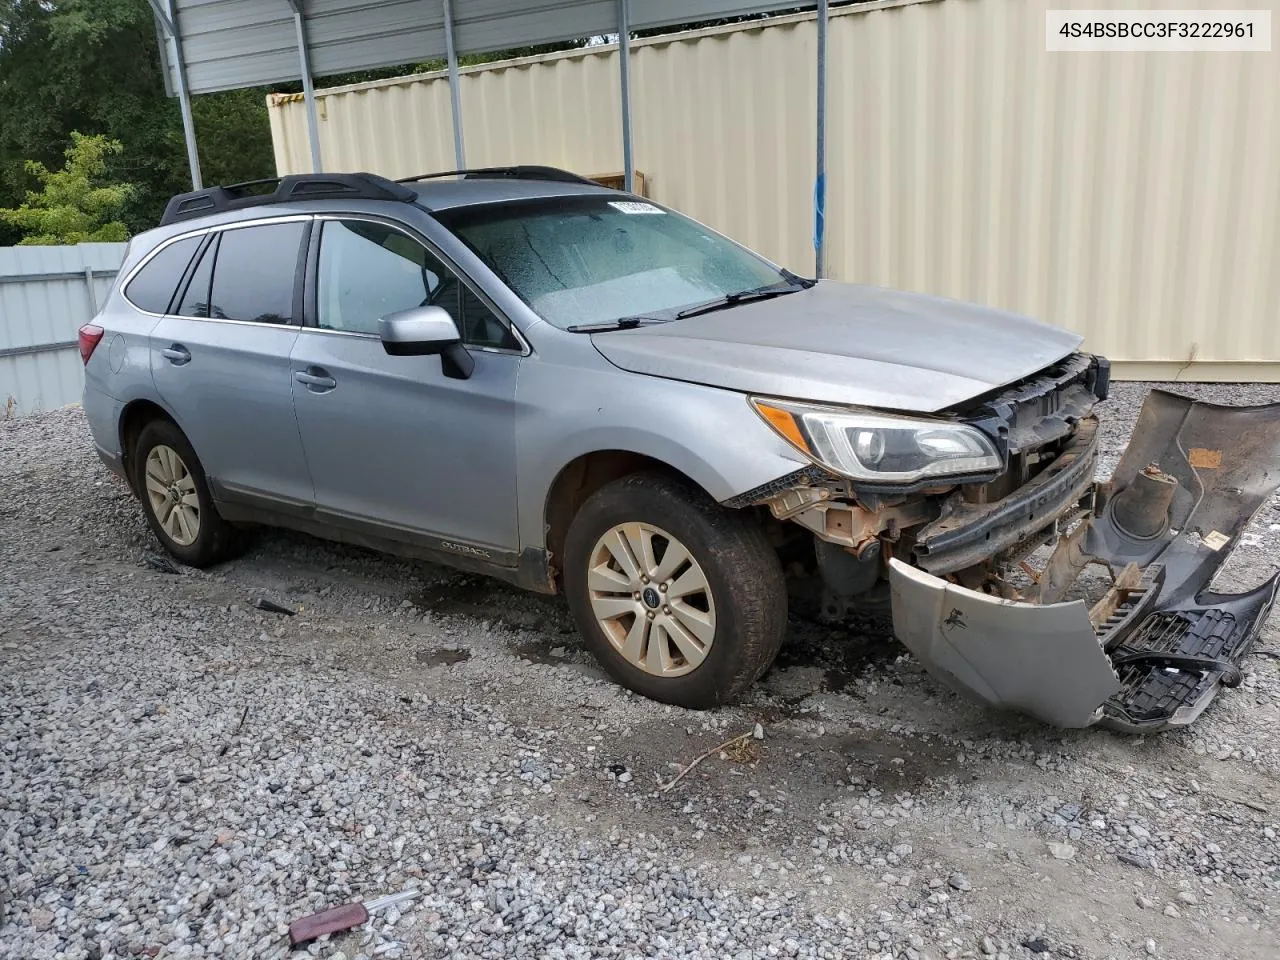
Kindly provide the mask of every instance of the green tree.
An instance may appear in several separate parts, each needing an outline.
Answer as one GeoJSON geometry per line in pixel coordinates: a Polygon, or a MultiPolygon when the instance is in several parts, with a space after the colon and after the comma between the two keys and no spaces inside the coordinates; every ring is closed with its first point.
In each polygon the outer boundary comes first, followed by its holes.
{"type": "MultiPolygon", "coordinates": [[[[178,102],[166,95],[154,20],[147,0],[0,0],[0,206],[16,206],[35,184],[25,164],[32,159],[51,167],[59,165],[71,130],[103,135],[122,144],[121,152],[106,155],[107,179],[137,185],[120,216],[132,233],[155,226],[170,195],[191,189],[178,102]]],[[[275,175],[264,90],[211,94],[193,99],[205,182],[222,183],[275,175]]],[[[16,232],[0,224],[0,244],[17,242],[16,232]]]]}
{"type": "MultiPolygon", "coordinates": [[[[60,164],[71,130],[103,135],[123,145],[121,151],[105,155],[106,180],[136,185],[119,216],[132,233],[154,227],[171,195],[191,189],[178,102],[166,95],[155,23],[147,0],[0,0],[0,207],[16,207],[36,184],[27,162],[34,160],[52,168],[60,164]]],[[[226,184],[276,175],[266,104],[267,87],[199,95],[192,102],[204,182],[226,184]]],[[[420,64],[382,68],[316,79],[328,86],[389,77],[443,67],[443,60],[420,64]]],[[[586,39],[460,57],[467,65],[585,45],[586,39]]],[[[21,233],[0,220],[0,245],[18,242],[21,233]]],[[[299,82],[272,85],[277,92],[298,92],[299,82]]]]}
{"type": "Polygon", "coordinates": [[[40,161],[26,161],[27,172],[42,186],[41,190],[28,192],[24,203],[15,208],[0,209],[0,221],[22,232],[22,245],[54,245],[122,241],[128,238],[128,228],[117,217],[135,190],[132,185],[101,183],[107,168],[106,157],[122,152],[122,145],[101,135],[88,136],[72,131],[72,144],[65,152],[66,164],[61,170],[51,171],[40,161]]]}

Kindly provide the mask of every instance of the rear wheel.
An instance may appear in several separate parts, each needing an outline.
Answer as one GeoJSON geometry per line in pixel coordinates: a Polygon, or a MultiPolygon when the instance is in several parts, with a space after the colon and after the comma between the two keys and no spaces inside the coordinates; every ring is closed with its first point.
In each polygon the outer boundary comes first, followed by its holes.
{"type": "Polygon", "coordinates": [[[786,591],[779,560],[760,529],[743,516],[725,510],[690,485],[656,474],[635,474],[606,485],[590,497],[571,523],[565,547],[564,578],[569,602],[581,632],[605,670],[622,685],[653,699],[699,710],[730,702],[766,671],[778,652],[786,628],[786,591]]]}
{"type": "Polygon", "coordinates": [[[176,425],[166,420],[155,420],[145,426],[139,435],[133,458],[136,472],[135,487],[139,492],[150,527],[167,551],[182,562],[195,567],[207,566],[228,558],[235,552],[239,540],[236,530],[217,513],[210,495],[202,466],[186,437],[176,425]]]}

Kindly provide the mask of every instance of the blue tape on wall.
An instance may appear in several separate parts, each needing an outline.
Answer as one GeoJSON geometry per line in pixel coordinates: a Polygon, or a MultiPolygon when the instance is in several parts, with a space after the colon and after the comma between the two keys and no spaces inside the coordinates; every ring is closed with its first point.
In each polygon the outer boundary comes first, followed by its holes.
{"type": "Polygon", "coordinates": [[[815,249],[820,249],[823,243],[825,228],[825,175],[817,177],[815,181],[814,196],[815,223],[814,244],[815,249]]]}

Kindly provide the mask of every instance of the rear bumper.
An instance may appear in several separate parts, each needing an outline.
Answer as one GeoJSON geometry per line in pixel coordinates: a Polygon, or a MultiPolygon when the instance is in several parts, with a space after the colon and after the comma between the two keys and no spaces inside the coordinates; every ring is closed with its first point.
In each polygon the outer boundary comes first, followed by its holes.
{"type": "Polygon", "coordinates": [[[127,480],[127,476],[123,463],[119,425],[125,405],[86,381],[82,399],[82,407],[86,416],[99,458],[110,471],[127,480]]]}
{"type": "Polygon", "coordinates": [[[121,455],[104,449],[100,444],[95,444],[96,451],[100,459],[108,469],[122,479],[128,480],[121,455]]]}
{"type": "MultiPolygon", "coordinates": [[[[1222,689],[1241,682],[1240,666],[1261,631],[1280,591],[1280,574],[1242,594],[1211,593],[1209,584],[1258,508],[1280,488],[1280,404],[1258,407],[1218,407],[1155,391],[1147,398],[1131,442],[1110,484],[1092,488],[1100,507],[1083,519],[1084,528],[1060,539],[1055,551],[1021,599],[1009,599],[966,588],[894,559],[890,571],[895,633],[933,676],[968,696],[998,708],[1016,710],[1061,727],[1106,726],[1132,732],[1153,732],[1192,723],[1222,689]],[[1127,533],[1115,514],[1139,473],[1154,462],[1177,483],[1161,534],[1143,540],[1127,533]],[[1089,563],[1109,566],[1115,580],[1107,596],[1091,607],[1083,600],[1057,602],[1089,563]]],[[[996,505],[985,516],[992,521],[980,537],[997,536],[1024,512],[996,505]]],[[[971,524],[956,529],[967,536],[950,555],[975,543],[971,524]]],[[[1063,496],[1080,488],[1063,479],[1063,496]]]]}

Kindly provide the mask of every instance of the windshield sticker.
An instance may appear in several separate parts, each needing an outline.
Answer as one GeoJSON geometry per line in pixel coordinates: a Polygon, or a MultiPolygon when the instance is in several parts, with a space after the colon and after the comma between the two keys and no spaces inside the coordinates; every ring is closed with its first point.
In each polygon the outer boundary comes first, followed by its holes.
{"type": "Polygon", "coordinates": [[[648,203],[632,201],[610,201],[608,205],[623,213],[628,214],[663,214],[666,212],[658,207],[648,203]]]}

